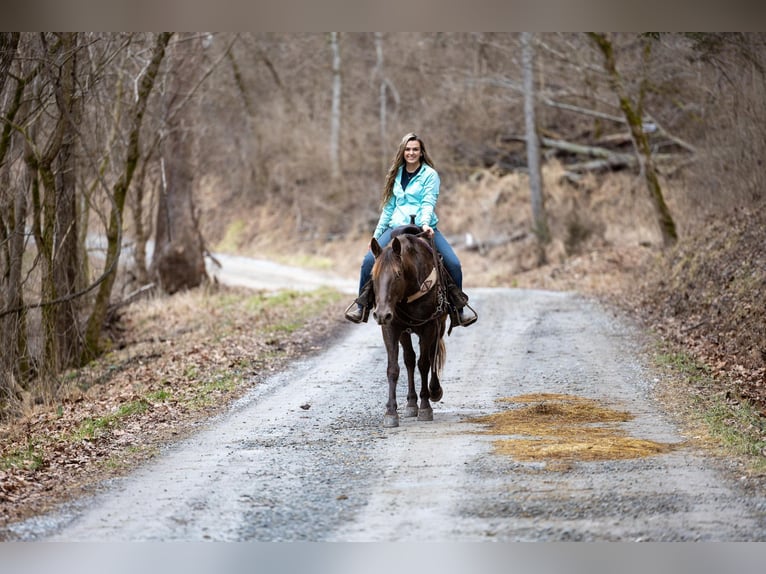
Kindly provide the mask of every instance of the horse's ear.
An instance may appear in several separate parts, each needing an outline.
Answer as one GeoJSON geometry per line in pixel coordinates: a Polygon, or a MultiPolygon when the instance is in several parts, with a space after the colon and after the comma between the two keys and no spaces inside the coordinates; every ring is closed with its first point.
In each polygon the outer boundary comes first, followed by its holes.
{"type": "Polygon", "coordinates": [[[402,246],[400,241],[398,237],[396,237],[392,242],[392,248],[394,252],[397,256],[401,256],[401,252],[402,246]]]}
{"type": "Polygon", "coordinates": [[[376,258],[379,256],[382,251],[382,249],[377,240],[373,237],[371,240],[370,245],[371,250],[373,254],[376,258]]]}

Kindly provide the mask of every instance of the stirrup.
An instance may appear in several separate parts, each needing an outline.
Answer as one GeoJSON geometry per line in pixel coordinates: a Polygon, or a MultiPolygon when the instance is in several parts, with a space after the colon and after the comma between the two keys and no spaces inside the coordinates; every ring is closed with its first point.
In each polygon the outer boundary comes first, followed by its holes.
{"type": "Polygon", "coordinates": [[[478,316],[475,311],[470,305],[466,304],[464,308],[458,311],[457,314],[460,326],[466,327],[472,325],[478,320],[478,316]],[[466,308],[470,309],[472,315],[466,317],[462,311],[466,308]]]}
{"type": "Polygon", "coordinates": [[[367,323],[369,316],[369,308],[365,306],[362,306],[360,315],[352,314],[351,312],[352,308],[359,308],[358,304],[354,300],[346,309],[344,313],[345,318],[350,321],[358,324],[363,322],[367,323]]]}

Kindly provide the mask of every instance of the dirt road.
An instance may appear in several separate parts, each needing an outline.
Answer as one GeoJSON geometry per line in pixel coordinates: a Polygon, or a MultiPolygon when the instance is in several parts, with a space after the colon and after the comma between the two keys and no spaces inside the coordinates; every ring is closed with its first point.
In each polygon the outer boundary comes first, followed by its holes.
{"type": "MultiPolygon", "coordinates": [[[[136,540],[313,541],[596,541],[766,540],[766,500],[744,492],[737,481],[688,444],[651,398],[652,376],[640,363],[636,332],[597,305],[574,294],[508,289],[483,289],[470,292],[481,320],[469,329],[457,329],[447,340],[447,363],[443,374],[444,400],[434,405],[433,423],[402,418],[399,429],[383,429],[382,420],[386,396],[385,355],[377,325],[350,325],[340,340],[327,342],[327,348],[261,384],[229,412],[189,439],[170,448],[135,474],[109,483],[100,494],[61,511],[13,527],[21,539],[112,541],[136,540]],[[626,436],[674,446],[666,452],[640,458],[560,461],[524,460],[497,452],[495,440],[514,441],[522,437],[484,434],[486,426],[471,420],[514,407],[498,400],[543,392],[597,400],[599,404],[630,413],[633,419],[614,424],[626,436]]],[[[407,389],[400,380],[400,409],[407,389]]]]}

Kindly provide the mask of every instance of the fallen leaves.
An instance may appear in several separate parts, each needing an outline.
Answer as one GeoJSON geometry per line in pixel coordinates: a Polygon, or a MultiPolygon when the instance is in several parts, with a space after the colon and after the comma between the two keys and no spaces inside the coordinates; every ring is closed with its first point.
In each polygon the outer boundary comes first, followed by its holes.
{"type": "Polygon", "coordinates": [[[661,336],[689,351],[703,363],[710,367],[713,376],[730,381],[742,399],[750,400],[766,415],[766,253],[764,249],[763,230],[766,226],[766,214],[739,209],[727,217],[709,221],[701,234],[687,236],[656,265],[647,269],[646,276],[631,293],[633,303],[631,307],[637,316],[643,317],[661,336]]]}

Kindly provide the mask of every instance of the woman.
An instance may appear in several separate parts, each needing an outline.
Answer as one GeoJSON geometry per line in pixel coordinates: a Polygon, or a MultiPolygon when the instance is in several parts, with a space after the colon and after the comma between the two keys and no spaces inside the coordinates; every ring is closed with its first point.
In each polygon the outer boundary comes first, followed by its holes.
{"type": "MultiPolygon", "coordinates": [[[[387,175],[382,202],[382,211],[373,236],[382,247],[390,243],[393,228],[413,222],[433,239],[436,248],[441,255],[445,266],[456,286],[447,291],[451,302],[457,310],[458,323],[466,327],[477,320],[476,313],[463,311],[468,299],[462,291],[462,270],[460,262],[450,245],[437,228],[438,219],[435,209],[440,189],[440,179],[427,152],[423,140],[414,133],[408,133],[402,140],[387,175]]],[[[370,280],[375,258],[368,246],[368,251],[363,260],[360,271],[359,296],[346,312],[345,317],[356,324],[366,320],[374,301],[370,280]]]]}

